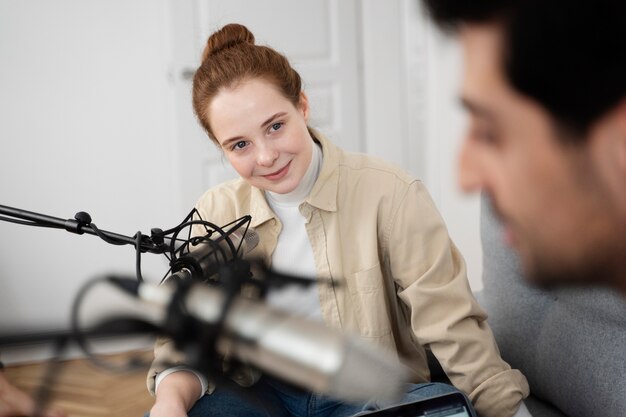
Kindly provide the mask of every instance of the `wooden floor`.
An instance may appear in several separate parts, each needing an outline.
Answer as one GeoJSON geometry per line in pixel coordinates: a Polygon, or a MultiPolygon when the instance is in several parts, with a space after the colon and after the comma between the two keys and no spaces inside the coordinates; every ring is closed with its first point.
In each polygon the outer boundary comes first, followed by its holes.
{"type": "MultiPolygon", "coordinates": [[[[153,402],[153,398],[148,394],[145,382],[147,368],[127,373],[116,373],[96,367],[84,359],[63,361],[51,388],[51,404],[66,411],[69,417],[141,417],[149,410],[153,402]]],[[[9,366],[5,369],[7,377],[13,384],[27,392],[34,393],[41,384],[46,364],[28,364],[30,365],[9,366]]],[[[110,355],[104,358],[113,361],[125,361],[131,356],[139,356],[146,361],[150,361],[152,357],[152,351],[146,352],[131,352],[123,354],[110,355]]]]}

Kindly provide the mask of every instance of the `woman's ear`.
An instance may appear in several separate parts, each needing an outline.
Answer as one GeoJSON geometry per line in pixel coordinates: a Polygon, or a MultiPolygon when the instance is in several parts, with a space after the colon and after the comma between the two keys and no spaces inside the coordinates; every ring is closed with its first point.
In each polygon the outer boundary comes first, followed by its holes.
{"type": "Polygon", "coordinates": [[[299,99],[298,108],[303,115],[304,118],[306,122],[308,122],[310,109],[307,96],[306,95],[303,90],[302,92],[301,90],[299,99]]]}

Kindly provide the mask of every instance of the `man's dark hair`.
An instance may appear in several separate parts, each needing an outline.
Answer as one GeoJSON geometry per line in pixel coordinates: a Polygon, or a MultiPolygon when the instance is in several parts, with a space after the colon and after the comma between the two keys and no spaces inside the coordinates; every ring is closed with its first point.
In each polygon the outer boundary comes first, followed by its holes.
{"type": "Polygon", "coordinates": [[[503,67],[505,75],[513,87],[521,93],[537,101],[551,113],[559,125],[574,133],[573,138],[582,139],[596,121],[626,97],[626,0],[564,1],[558,0],[423,0],[429,13],[442,28],[455,30],[462,23],[478,24],[496,22],[501,23],[505,33],[503,57],[503,67]]]}

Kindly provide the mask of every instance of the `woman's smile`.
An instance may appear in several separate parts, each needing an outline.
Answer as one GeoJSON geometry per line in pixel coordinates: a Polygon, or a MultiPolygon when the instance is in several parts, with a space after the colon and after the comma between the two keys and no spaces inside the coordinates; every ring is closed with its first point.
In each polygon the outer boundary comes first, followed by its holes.
{"type": "Polygon", "coordinates": [[[289,171],[290,165],[291,165],[291,161],[285,165],[285,166],[277,171],[274,172],[266,175],[261,175],[266,179],[272,181],[276,181],[281,179],[285,176],[286,176],[289,171]]]}

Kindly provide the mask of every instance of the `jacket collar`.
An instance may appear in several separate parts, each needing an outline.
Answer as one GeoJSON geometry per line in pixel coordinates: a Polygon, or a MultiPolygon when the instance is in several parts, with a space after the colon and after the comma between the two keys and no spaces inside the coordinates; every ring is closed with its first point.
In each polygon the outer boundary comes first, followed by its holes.
{"type": "Polygon", "coordinates": [[[339,176],[339,164],[342,152],[340,148],[331,143],[323,134],[311,128],[311,132],[316,142],[321,144],[323,156],[323,163],[317,180],[306,202],[322,210],[333,212],[337,210],[337,196],[339,176]]]}
{"type": "Polygon", "coordinates": [[[277,218],[267,202],[263,191],[255,187],[250,186],[250,200],[249,202],[250,206],[248,211],[252,217],[250,226],[254,228],[272,219],[277,218]]]}

